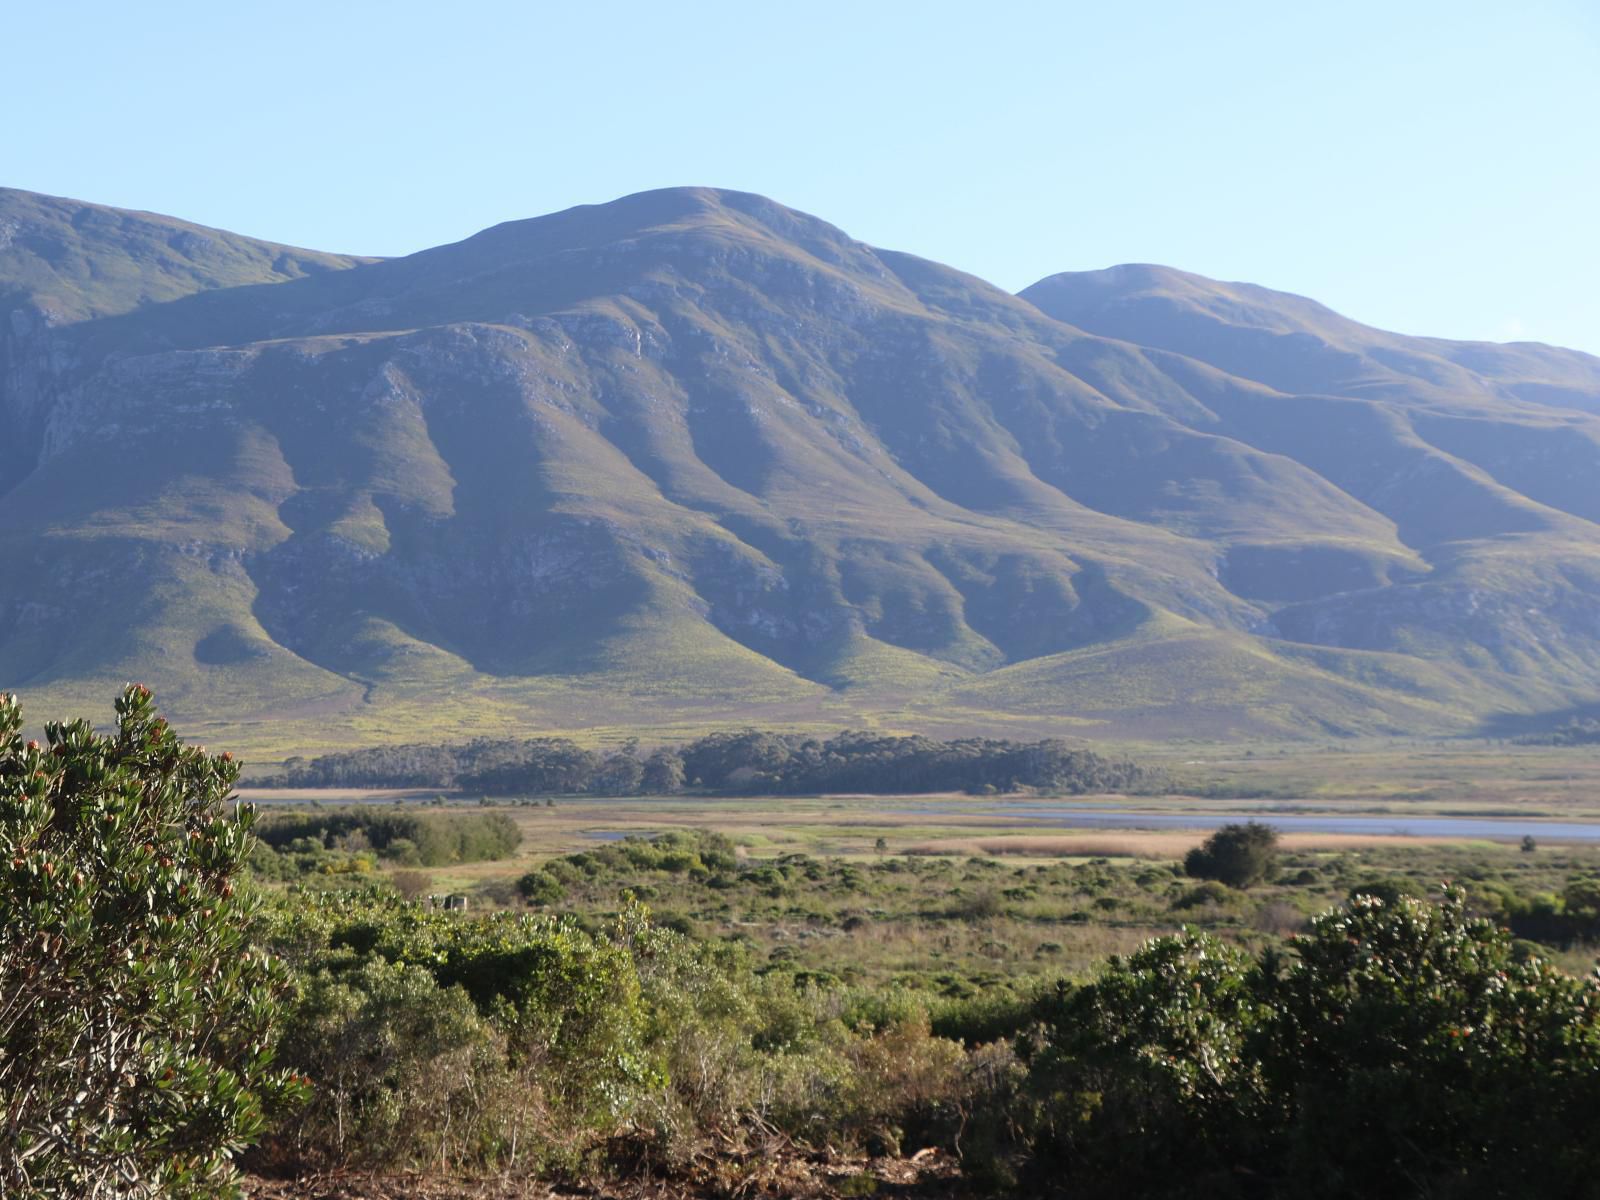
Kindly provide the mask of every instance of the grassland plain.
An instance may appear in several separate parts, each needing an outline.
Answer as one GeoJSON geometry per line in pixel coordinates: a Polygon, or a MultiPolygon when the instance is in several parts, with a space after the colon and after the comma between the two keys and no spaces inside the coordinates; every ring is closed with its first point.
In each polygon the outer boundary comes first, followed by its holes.
{"type": "MultiPolygon", "coordinates": [[[[244,791],[274,811],[393,803],[505,812],[524,835],[512,858],[428,869],[407,886],[466,894],[477,907],[522,906],[516,881],[555,862],[564,889],[556,908],[593,922],[618,909],[626,893],[646,899],[661,919],[702,936],[739,939],[772,963],[852,983],[905,985],[956,997],[1031,986],[1053,975],[1085,976],[1107,958],[1186,924],[1201,924],[1248,945],[1283,936],[1363,882],[1400,879],[1421,893],[1450,880],[1483,880],[1485,903],[1498,904],[1496,886],[1523,896],[1560,895],[1570,883],[1600,875],[1600,847],[1538,837],[1539,822],[1600,822],[1600,757],[1583,749],[1446,743],[1312,746],[1292,743],[1241,748],[1199,744],[1169,748],[1163,765],[1196,793],[1157,797],[1073,797],[1074,805],[1195,823],[1192,828],[1092,828],[1047,797],[902,796],[730,797],[443,797],[429,791],[244,791]],[[1283,835],[1283,867],[1268,886],[1243,894],[1195,889],[1178,864],[1208,834],[1205,818],[1315,817],[1515,820],[1534,830],[1538,849],[1525,853],[1516,838],[1308,832],[1283,835]],[[683,872],[642,866],[617,849],[664,835],[673,838],[725,837],[741,862],[739,887],[714,887],[683,872]],[[563,864],[605,862],[591,875],[563,864]]],[[[1551,948],[1566,966],[1585,971],[1595,963],[1594,949],[1580,944],[1551,948]]],[[[379,862],[373,880],[395,869],[379,862]]],[[[322,883],[350,885],[348,874],[322,883]]]]}

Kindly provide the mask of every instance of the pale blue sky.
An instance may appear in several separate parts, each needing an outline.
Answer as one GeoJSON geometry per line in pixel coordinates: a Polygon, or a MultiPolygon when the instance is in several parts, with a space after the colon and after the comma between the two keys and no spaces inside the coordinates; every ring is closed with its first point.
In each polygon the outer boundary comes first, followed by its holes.
{"type": "Polygon", "coordinates": [[[1143,260],[1309,294],[1363,321],[1416,334],[1541,340],[1600,351],[1600,0],[1415,0],[985,3],[699,3],[304,0],[5,3],[0,184],[171,214],[279,241],[338,251],[401,255],[496,223],[664,185],[705,184],[755,191],[826,218],[867,242],[937,258],[1015,290],[1051,272],[1143,260]]]}

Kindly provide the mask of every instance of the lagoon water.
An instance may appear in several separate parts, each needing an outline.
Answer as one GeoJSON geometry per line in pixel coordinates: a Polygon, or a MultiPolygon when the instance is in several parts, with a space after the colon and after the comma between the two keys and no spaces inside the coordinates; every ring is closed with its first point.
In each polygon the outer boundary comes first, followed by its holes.
{"type": "Polygon", "coordinates": [[[1536,840],[1600,842],[1600,823],[1547,820],[1531,817],[1481,817],[1381,815],[1345,816],[1322,814],[1286,814],[1278,811],[1164,813],[1107,809],[1092,805],[1040,805],[1000,801],[956,808],[915,807],[885,810],[899,814],[949,817],[958,812],[992,815],[1009,824],[1067,831],[1077,829],[1213,829],[1232,823],[1255,819],[1281,832],[1307,832],[1498,840],[1518,840],[1531,834],[1536,840]]]}

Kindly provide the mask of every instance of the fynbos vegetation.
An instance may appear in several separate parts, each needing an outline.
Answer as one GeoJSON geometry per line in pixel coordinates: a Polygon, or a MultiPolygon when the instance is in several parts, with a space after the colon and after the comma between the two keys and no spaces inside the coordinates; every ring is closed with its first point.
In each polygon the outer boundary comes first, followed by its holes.
{"type": "MultiPolygon", "coordinates": [[[[1563,973],[1533,941],[1588,937],[1600,919],[1593,877],[1571,876],[1562,896],[1527,895],[1500,878],[1547,879],[1563,859],[1509,852],[1508,866],[1430,900],[1408,875],[1359,876],[1359,863],[1272,857],[1270,830],[1224,828],[1188,864],[1111,864],[1107,859],[1033,866],[875,855],[859,860],[749,859],[726,837],[684,831],[599,846],[525,871],[491,912],[457,913],[403,898],[417,870],[351,872],[351,886],[277,889],[251,849],[253,813],[224,804],[238,768],[180,743],[136,687],[118,701],[118,730],[103,738],[83,723],[49,727],[45,744],[23,743],[15,702],[0,707],[0,837],[8,872],[0,901],[0,1072],[6,1108],[0,1174],[8,1195],[224,1195],[242,1152],[259,1172],[357,1168],[569,1178],[651,1171],[709,1195],[748,1194],[775,1144],[818,1155],[938,1153],[977,1195],[1149,1196],[1579,1195],[1593,1176],[1584,1123],[1600,1099],[1600,982],[1563,973]],[[973,952],[981,961],[1020,920],[1061,930],[1099,920],[1170,929],[1174,913],[1209,926],[1158,935],[1125,955],[1053,968],[1061,944],[1041,941],[1032,975],[869,973],[835,949],[832,970],[741,932],[770,920],[854,940],[896,920],[945,931],[990,931],[973,952]],[[1349,895],[1308,920],[1293,898],[1349,895]]],[[[283,848],[267,864],[316,848],[401,863],[436,852],[458,862],[514,849],[504,813],[389,809],[286,814],[259,826],[283,848]]]]}
{"type": "Polygon", "coordinates": [[[515,850],[522,837],[516,825],[503,813],[426,813],[412,809],[366,807],[296,814],[272,814],[258,823],[256,833],[259,843],[249,862],[254,870],[269,877],[288,878],[315,870],[369,871],[380,860],[407,867],[427,867],[501,859],[515,850]]]}

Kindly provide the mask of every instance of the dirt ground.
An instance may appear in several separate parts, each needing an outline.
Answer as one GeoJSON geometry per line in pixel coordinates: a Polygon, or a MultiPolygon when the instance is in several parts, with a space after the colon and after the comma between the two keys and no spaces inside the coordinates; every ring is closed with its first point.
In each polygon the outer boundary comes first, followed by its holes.
{"type": "Polygon", "coordinates": [[[905,1158],[861,1158],[784,1153],[756,1153],[705,1160],[685,1178],[642,1178],[590,1184],[554,1184],[533,1180],[494,1177],[472,1180],[417,1173],[397,1174],[334,1172],[281,1180],[247,1177],[243,1193],[251,1200],[766,1200],[843,1200],[850,1197],[877,1197],[886,1200],[960,1200],[970,1194],[962,1185],[958,1163],[949,1155],[930,1149],[905,1158]]]}

